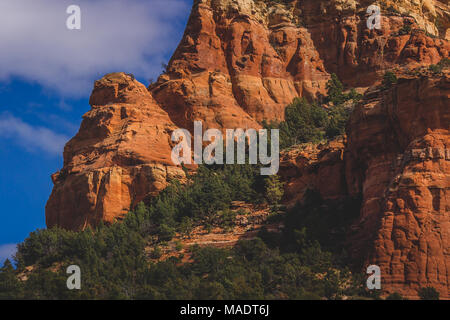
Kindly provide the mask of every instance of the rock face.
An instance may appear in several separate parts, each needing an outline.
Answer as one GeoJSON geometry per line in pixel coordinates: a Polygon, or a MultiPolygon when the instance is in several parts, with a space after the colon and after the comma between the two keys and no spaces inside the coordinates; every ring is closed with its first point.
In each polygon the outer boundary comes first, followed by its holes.
{"type": "Polygon", "coordinates": [[[383,287],[387,293],[398,292],[409,298],[417,298],[417,289],[429,286],[436,288],[443,298],[449,298],[450,275],[450,149],[450,72],[440,76],[425,74],[419,78],[406,75],[400,78],[398,84],[387,90],[373,87],[367,92],[363,101],[358,105],[351,118],[346,139],[318,145],[301,145],[281,154],[280,174],[286,182],[286,201],[289,206],[302,200],[306,190],[311,189],[317,190],[325,200],[362,196],[361,217],[356,221],[349,239],[350,253],[356,265],[379,265],[382,269],[383,287]]]}
{"type": "MultiPolygon", "coordinates": [[[[184,128],[191,128],[193,120],[201,120],[213,128],[256,127],[262,119],[283,120],[285,107],[294,97],[301,96],[312,99],[324,94],[331,73],[335,73],[350,86],[357,87],[366,87],[378,82],[384,70],[405,64],[416,65],[436,63],[448,55],[449,42],[425,36],[424,25],[418,24],[413,17],[390,14],[382,18],[382,30],[368,30],[366,20],[366,10],[369,4],[352,1],[292,1],[287,5],[249,0],[205,0],[195,1],[185,34],[170,62],[166,72],[149,88],[156,100],[170,115],[175,124],[184,128]],[[413,31],[404,35],[398,36],[399,31],[406,25],[413,31]]],[[[423,21],[428,21],[426,17],[416,8],[423,21]]]]}
{"type": "Polygon", "coordinates": [[[447,1],[419,0],[379,1],[382,11],[381,29],[368,30],[366,9],[373,1],[337,0],[268,1],[258,0],[195,0],[185,33],[164,74],[147,88],[129,75],[121,73],[110,74],[95,83],[90,102],[92,109],[85,115],[79,132],[65,147],[63,169],[52,176],[55,186],[46,207],[47,225],[79,230],[102,221],[111,222],[122,217],[140,201],[163,190],[171,179],[184,179],[184,171],[171,162],[171,132],[178,127],[192,130],[194,120],[202,120],[205,128],[260,128],[262,120],[283,120],[285,107],[296,97],[319,100],[326,92],[326,84],[333,72],[347,85],[363,91],[371,87],[353,115],[349,125],[347,140],[337,141],[325,146],[312,146],[285,154],[282,159],[281,174],[286,179],[288,200],[292,203],[301,199],[306,188],[316,188],[325,198],[336,199],[350,195],[362,195],[361,221],[355,226],[352,253],[356,259],[382,266],[386,289],[413,297],[420,286],[430,285],[439,289],[442,297],[448,297],[450,267],[448,242],[450,201],[449,160],[449,74],[441,77],[406,76],[406,70],[436,63],[449,56],[450,15],[447,1]],[[386,70],[392,70],[403,78],[398,85],[387,91],[375,90],[386,70]]]}
{"type": "Polygon", "coordinates": [[[448,72],[444,77],[404,78],[390,90],[381,92],[373,91],[367,94],[363,104],[358,107],[353,114],[348,128],[348,141],[346,151],[346,177],[349,193],[353,194],[362,192],[363,200],[360,220],[356,229],[356,236],[352,242],[355,256],[364,257],[367,262],[379,265],[382,269],[384,285],[389,292],[396,291],[410,297],[416,297],[416,290],[421,287],[432,286],[439,290],[443,298],[450,298],[450,125],[450,76],[448,72]],[[370,249],[368,256],[363,253],[370,249]]]}
{"type": "Polygon", "coordinates": [[[343,198],[348,196],[345,173],[345,169],[344,152],[346,144],[345,139],[339,139],[328,143],[319,145],[309,144],[301,145],[291,150],[282,152],[280,163],[280,170],[279,174],[285,182],[285,202],[290,207],[294,206],[297,202],[302,201],[307,190],[317,190],[324,200],[333,200],[343,198]]]}
{"type": "Polygon", "coordinates": [[[176,128],[165,111],[158,106],[145,86],[123,73],[109,74],[96,83],[90,101],[93,109],[83,116],[83,122],[78,133],[66,146],[64,152],[64,168],[52,176],[55,186],[46,208],[47,227],[57,226],[78,230],[90,225],[97,225],[100,221],[111,222],[120,218],[129,211],[131,207],[146,197],[164,189],[168,180],[184,178],[184,171],[172,165],[170,132],[176,128]]]}

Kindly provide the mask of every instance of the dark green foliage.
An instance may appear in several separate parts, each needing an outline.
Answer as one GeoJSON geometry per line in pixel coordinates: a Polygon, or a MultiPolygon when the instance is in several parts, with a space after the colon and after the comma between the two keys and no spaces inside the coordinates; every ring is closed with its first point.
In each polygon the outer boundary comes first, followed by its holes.
{"type": "Polygon", "coordinates": [[[196,174],[189,177],[189,182],[185,185],[175,182],[163,191],[157,198],[153,199],[148,207],[143,203],[139,204],[134,212],[142,222],[141,232],[157,232],[160,241],[169,241],[177,231],[188,237],[196,224],[215,225],[230,228],[230,216],[223,217],[233,201],[262,202],[264,199],[259,190],[263,187],[263,177],[259,175],[258,167],[249,165],[225,165],[213,167],[200,166],[196,174]]]}
{"type": "MultiPolygon", "coordinates": [[[[340,239],[341,233],[334,231],[330,239],[326,240],[327,228],[345,231],[344,225],[351,217],[341,213],[352,207],[343,205],[334,212],[330,207],[323,209],[325,203],[318,198],[309,201],[304,208],[292,211],[286,218],[286,230],[280,238],[264,242],[260,240],[240,242],[236,249],[192,248],[194,263],[181,265],[176,258],[150,265],[148,258],[159,259],[162,254],[159,244],[151,244],[155,234],[162,240],[169,240],[175,227],[187,234],[192,231],[192,225],[209,215],[215,216],[209,223],[218,223],[229,229],[234,225],[235,214],[230,211],[226,202],[215,196],[201,195],[208,192],[195,183],[219,184],[225,191],[228,185],[222,181],[234,181],[232,170],[203,168],[189,186],[173,185],[149,205],[139,204],[134,212],[129,213],[122,223],[116,223],[110,226],[100,225],[95,231],[90,229],[80,232],[70,232],[59,229],[37,230],[21,245],[17,254],[18,270],[14,270],[7,263],[0,273],[0,294],[7,298],[56,299],[304,299],[318,299],[322,297],[337,299],[343,295],[360,294],[361,284],[353,279],[354,285],[343,287],[342,283],[352,279],[346,268],[342,267],[340,256],[323,250],[322,246],[338,251],[334,246],[340,239]],[[82,290],[67,291],[65,268],[73,264],[81,266],[82,290]],[[24,283],[17,281],[17,274],[31,264],[34,269],[29,279],[24,283]],[[191,195],[201,202],[205,196],[212,201],[202,209],[191,203],[183,204],[191,195]],[[153,219],[157,218],[166,223],[174,220],[173,225],[154,225],[153,219]],[[214,215],[211,208],[223,208],[214,215]],[[217,181],[216,176],[224,175],[221,182],[217,181]],[[156,209],[166,210],[164,214],[157,213],[156,209]],[[150,245],[148,257],[144,248],[150,245]],[[325,277],[316,277],[319,272],[325,277]]],[[[231,199],[242,196],[239,192],[228,191],[231,199]]]]}
{"type": "Polygon", "coordinates": [[[327,101],[331,101],[335,105],[339,105],[345,102],[346,100],[346,95],[342,92],[344,91],[344,87],[343,85],[338,78],[336,74],[332,74],[331,79],[327,84],[326,88],[327,90],[328,98],[327,96],[327,101]]]}
{"type": "Polygon", "coordinates": [[[232,198],[232,191],[230,187],[218,172],[201,167],[198,172],[194,177],[194,183],[186,190],[187,194],[184,198],[184,207],[180,213],[183,216],[188,216],[196,218],[204,218],[209,221],[215,213],[228,207],[232,198]]]}
{"type": "Polygon", "coordinates": [[[311,191],[306,192],[304,203],[298,205],[287,214],[284,221],[285,227],[283,236],[280,247],[296,251],[309,241],[316,241],[325,249],[336,254],[340,255],[341,258],[345,258],[345,253],[342,249],[351,224],[359,215],[360,205],[360,199],[348,199],[344,201],[324,201],[317,192],[311,191]]]}
{"type": "MultiPolygon", "coordinates": [[[[82,271],[82,291],[68,291],[65,286],[66,276],[63,270],[56,272],[40,269],[34,272],[25,284],[24,291],[19,290],[17,285],[6,288],[6,298],[54,299],[128,299],[132,298],[141,299],[308,299],[326,297],[334,300],[344,294],[349,294],[353,288],[342,289],[341,283],[350,277],[345,271],[338,271],[333,266],[331,254],[322,252],[318,243],[310,247],[305,247],[301,254],[291,253],[282,254],[276,249],[270,249],[259,239],[251,241],[242,241],[233,249],[193,248],[193,264],[180,265],[176,258],[150,265],[141,262],[140,254],[135,255],[117,256],[113,254],[106,254],[95,262],[78,261],[82,271]],[[317,272],[327,274],[323,279],[316,277],[317,272]]],[[[162,256],[159,247],[155,247],[152,253],[152,259],[162,256]]],[[[13,271],[1,271],[0,277],[7,275],[12,279],[16,279],[13,271]]]]}
{"type": "Polygon", "coordinates": [[[357,93],[355,89],[351,89],[349,93],[344,93],[344,87],[338,78],[336,74],[331,74],[331,80],[328,81],[327,86],[327,93],[326,102],[332,102],[334,106],[338,106],[343,104],[348,101],[352,100],[357,102],[357,101],[361,100],[362,96],[361,94],[357,93]]]}
{"type": "Polygon", "coordinates": [[[179,229],[182,235],[183,235],[190,238],[192,231],[193,231],[194,223],[192,219],[188,217],[184,217],[181,222],[179,226],[179,229]]]}
{"type": "Polygon", "coordinates": [[[402,27],[398,32],[398,35],[406,35],[411,33],[412,29],[411,25],[405,23],[402,27]]]}
{"type": "Polygon", "coordinates": [[[158,232],[159,240],[162,241],[170,241],[176,234],[176,229],[165,224],[163,224],[159,226],[158,232]]]}
{"type": "Polygon", "coordinates": [[[0,300],[11,299],[16,299],[21,297],[22,293],[22,285],[18,279],[16,275],[15,271],[9,259],[7,259],[4,264],[2,268],[0,268],[0,300]]]}
{"type": "Polygon", "coordinates": [[[436,74],[441,72],[443,70],[441,69],[440,69],[438,65],[433,65],[435,64],[431,65],[430,64],[429,69],[430,71],[436,74]]]}
{"type": "Polygon", "coordinates": [[[281,182],[279,177],[277,175],[274,175],[267,177],[265,181],[265,195],[267,200],[269,204],[276,206],[279,204],[283,197],[284,193],[284,183],[281,182]]]}
{"type": "Polygon", "coordinates": [[[345,128],[352,110],[351,106],[345,106],[346,102],[351,101],[356,104],[363,97],[353,89],[348,93],[344,93],[344,86],[334,73],[331,80],[327,83],[327,96],[324,102],[331,103],[332,107],[328,109],[319,106],[316,102],[310,103],[305,99],[295,99],[292,104],[285,109],[285,121],[280,123],[270,122],[272,123],[263,122],[264,126],[268,129],[280,129],[280,148],[284,149],[297,144],[310,142],[315,143],[329,139],[331,140],[340,135],[345,134],[345,128]]]}
{"type": "MultiPolygon", "coordinates": [[[[97,295],[107,298],[110,293],[117,292],[117,287],[123,284],[131,286],[138,281],[137,276],[140,270],[147,268],[147,263],[144,254],[145,241],[140,232],[141,222],[135,214],[131,213],[123,224],[115,224],[109,227],[101,226],[94,232],[89,229],[79,233],[65,231],[60,229],[40,230],[30,234],[29,238],[20,246],[17,255],[19,273],[27,266],[33,265],[33,271],[30,277],[24,284],[24,298],[51,299],[93,298],[97,295]],[[69,291],[66,286],[67,275],[65,273],[65,268],[72,264],[80,265],[82,272],[82,284],[90,289],[87,291],[69,291]],[[50,266],[59,270],[55,272],[49,270],[50,266]],[[43,238],[48,241],[40,242],[43,238]]],[[[132,297],[128,292],[121,297],[132,297]]]]}
{"type": "Polygon", "coordinates": [[[269,129],[280,129],[280,149],[285,149],[294,145],[311,142],[312,143],[317,143],[328,139],[332,139],[345,132],[345,127],[351,111],[342,106],[335,107],[327,110],[315,104],[310,104],[304,99],[295,99],[293,103],[286,108],[285,115],[286,120],[280,123],[264,123],[264,126],[269,129]]]}
{"type": "Polygon", "coordinates": [[[346,108],[342,106],[336,106],[328,111],[329,117],[328,123],[325,129],[325,134],[328,139],[332,139],[345,133],[345,129],[350,116],[352,110],[346,108]]]}
{"type": "Polygon", "coordinates": [[[161,258],[162,254],[162,250],[161,249],[157,244],[153,249],[150,256],[151,256],[152,259],[157,259],[161,258]]]}
{"type": "Polygon", "coordinates": [[[225,231],[229,231],[233,229],[235,225],[236,221],[236,216],[237,214],[229,209],[227,209],[222,211],[218,212],[216,220],[216,224],[221,226],[225,231]]]}
{"type": "Polygon", "coordinates": [[[327,117],[327,112],[323,109],[316,105],[308,103],[305,99],[295,99],[294,102],[285,109],[285,117],[286,121],[279,123],[280,135],[280,148],[283,149],[296,144],[308,142],[317,143],[325,138],[325,133],[323,129],[326,125],[327,117]]]}
{"type": "Polygon", "coordinates": [[[386,300],[406,300],[402,295],[397,292],[395,292],[391,294],[387,297],[386,296],[386,300]]]}
{"type": "MultiPolygon", "coordinates": [[[[266,178],[260,175],[259,167],[251,165],[217,165],[199,167],[196,175],[189,176],[186,186],[176,181],[148,203],[141,203],[120,222],[107,226],[100,224],[95,230],[89,229],[79,232],[71,232],[57,228],[35,231],[20,245],[16,257],[17,271],[8,261],[0,271],[0,298],[63,299],[318,299],[323,298],[338,299],[343,295],[363,294],[362,281],[351,276],[343,265],[346,256],[342,249],[342,240],[359,207],[359,201],[335,203],[325,202],[312,192],[305,203],[285,215],[274,215],[273,220],[283,221],[286,227],[282,234],[261,231],[261,239],[240,242],[234,249],[191,248],[193,263],[181,264],[179,258],[171,258],[164,262],[150,263],[150,259],[160,259],[163,253],[161,247],[173,238],[177,232],[186,237],[190,236],[195,226],[202,224],[208,231],[217,225],[229,231],[235,226],[236,214],[230,210],[231,201],[278,204],[283,194],[282,184],[277,177],[266,178]],[[67,275],[65,271],[68,265],[77,265],[81,267],[82,290],[69,291],[66,287],[67,275]],[[31,265],[33,269],[27,281],[19,281],[17,276],[31,265]],[[351,285],[342,286],[350,281],[351,285]]],[[[338,78],[334,76],[328,85],[329,101],[335,106],[328,110],[298,98],[286,110],[286,120],[279,125],[283,147],[302,142],[316,142],[343,134],[350,110],[342,105],[349,100],[357,101],[361,98],[354,90],[345,95],[338,78]]],[[[178,243],[175,249],[182,250],[178,243]]]]}
{"type": "Polygon", "coordinates": [[[450,59],[448,58],[443,58],[439,63],[435,65],[431,65],[429,66],[429,70],[435,74],[438,74],[442,72],[443,70],[444,69],[450,67],[450,59]]]}
{"type": "Polygon", "coordinates": [[[183,249],[183,245],[180,241],[176,241],[176,245],[175,247],[176,251],[181,251],[183,249]]]}
{"type": "Polygon", "coordinates": [[[439,300],[440,296],[439,292],[434,288],[432,287],[427,287],[419,289],[418,294],[421,300],[439,300]]]}

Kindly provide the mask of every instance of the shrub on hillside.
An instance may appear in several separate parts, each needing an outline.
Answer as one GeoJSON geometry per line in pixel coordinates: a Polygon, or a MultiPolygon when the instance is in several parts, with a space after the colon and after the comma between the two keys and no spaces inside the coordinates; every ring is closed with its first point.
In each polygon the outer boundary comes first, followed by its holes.
{"type": "Polygon", "coordinates": [[[396,76],[393,72],[389,71],[384,74],[382,84],[383,89],[389,89],[390,87],[398,82],[398,80],[396,76]]]}

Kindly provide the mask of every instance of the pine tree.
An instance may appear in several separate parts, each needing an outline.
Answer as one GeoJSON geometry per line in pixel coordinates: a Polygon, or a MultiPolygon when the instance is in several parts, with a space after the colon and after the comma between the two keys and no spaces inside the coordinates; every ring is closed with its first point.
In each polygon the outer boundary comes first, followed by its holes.
{"type": "Polygon", "coordinates": [[[326,86],[328,96],[328,100],[332,102],[336,106],[341,104],[345,102],[346,98],[344,92],[343,94],[344,87],[342,83],[340,81],[336,74],[332,73],[331,78],[328,82],[326,86]]]}
{"type": "Polygon", "coordinates": [[[17,277],[15,270],[12,264],[8,258],[0,270],[0,300],[5,299],[19,299],[21,294],[21,284],[17,277]]]}
{"type": "Polygon", "coordinates": [[[269,203],[270,204],[274,206],[278,206],[280,201],[282,200],[284,193],[284,183],[281,182],[278,175],[272,175],[267,178],[265,182],[266,189],[265,194],[266,198],[269,203]]]}

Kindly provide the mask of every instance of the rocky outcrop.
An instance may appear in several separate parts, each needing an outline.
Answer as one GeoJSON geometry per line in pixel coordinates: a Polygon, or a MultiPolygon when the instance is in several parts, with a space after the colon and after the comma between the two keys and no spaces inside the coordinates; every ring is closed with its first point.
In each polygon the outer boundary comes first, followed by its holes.
{"type": "MultiPolygon", "coordinates": [[[[371,3],[351,1],[292,1],[284,5],[269,1],[237,0],[204,0],[195,2],[183,39],[173,56],[165,73],[149,88],[157,102],[171,115],[174,123],[184,128],[191,128],[193,120],[202,120],[211,128],[255,127],[264,119],[283,120],[285,106],[298,96],[314,99],[325,93],[330,73],[335,73],[350,86],[357,87],[366,87],[378,82],[384,70],[406,64],[419,65],[435,63],[448,56],[449,42],[427,36],[424,24],[420,24],[412,17],[388,12],[382,17],[381,30],[368,30],[366,10],[371,3]],[[406,25],[410,31],[405,34],[398,34],[406,25]]],[[[418,8],[416,16],[422,16],[418,8]]],[[[424,15],[422,21],[428,21],[424,15]]]]}
{"type": "MultiPolygon", "coordinates": [[[[192,130],[194,120],[203,120],[203,128],[260,128],[262,120],[284,120],[284,107],[296,97],[321,100],[331,73],[336,73],[345,84],[363,91],[380,83],[385,70],[392,70],[400,75],[413,68],[437,63],[449,55],[448,29],[450,25],[448,5],[445,1],[421,0],[378,1],[383,8],[381,30],[367,28],[367,8],[373,1],[337,0],[268,1],[258,0],[195,0],[185,33],[164,74],[147,88],[135,80],[133,76],[120,73],[111,74],[96,82],[90,101],[92,109],[85,115],[79,132],[65,147],[63,169],[52,177],[55,185],[46,208],[47,225],[76,230],[104,221],[109,222],[120,219],[140,201],[161,191],[173,179],[184,179],[184,172],[171,162],[171,132],[178,127],[192,130]]],[[[281,173],[287,180],[287,199],[293,203],[309,188],[317,189],[324,198],[335,199],[346,196],[363,195],[361,218],[355,229],[352,252],[357,260],[382,265],[386,289],[413,296],[418,286],[431,285],[439,289],[443,297],[448,297],[449,252],[448,233],[449,227],[448,106],[448,77],[419,76],[403,77],[398,85],[387,91],[370,89],[349,123],[348,141],[338,141],[325,146],[312,146],[285,154],[281,164],[281,173]]]]}
{"type": "Polygon", "coordinates": [[[443,298],[449,298],[450,286],[450,147],[450,73],[440,76],[425,73],[419,78],[406,75],[400,78],[398,84],[389,89],[371,87],[362,102],[356,107],[349,124],[346,138],[323,144],[307,144],[294,147],[281,153],[280,174],[286,182],[285,189],[285,203],[290,206],[302,201],[307,190],[317,190],[325,201],[362,197],[361,215],[352,227],[348,242],[351,256],[357,268],[375,264],[382,268],[382,285],[386,293],[398,292],[409,298],[417,298],[417,291],[422,287],[430,286],[436,288],[443,298]]]}
{"type": "Polygon", "coordinates": [[[344,198],[348,195],[346,183],[344,153],[346,143],[345,139],[340,138],[325,144],[306,144],[295,147],[287,151],[283,151],[280,160],[280,170],[279,174],[285,182],[285,191],[284,202],[290,207],[303,200],[306,192],[310,190],[318,191],[321,196],[324,200],[334,200],[344,198]]]}
{"type": "Polygon", "coordinates": [[[156,194],[167,186],[167,182],[173,179],[181,179],[185,176],[182,169],[172,165],[171,158],[171,145],[170,134],[175,127],[166,112],[159,107],[145,87],[130,76],[122,73],[108,75],[96,83],[90,101],[93,109],[83,116],[83,122],[77,135],[64,148],[64,168],[52,176],[55,186],[46,207],[46,221],[48,227],[56,226],[78,230],[90,225],[97,225],[100,221],[111,222],[122,217],[136,204],[149,196],[156,194]]]}
{"type": "Polygon", "coordinates": [[[397,291],[409,297],[416,297],[419,287],[432,286],[439,290],[443,298],[449,298],[450,286],[450,133],[450,74],[441,77],[401,78],[398,84],[388,91],[372,91],[367,94],[365,100],[353,113],[348,129],[348,141],[346,151],[346,178],[349,194],[356,194],[362,192],[363,200],[360,219],[355,227],[356,236],[352,240],[354,256],[381,267],[385,289],[389,292],[397,291]]]}

